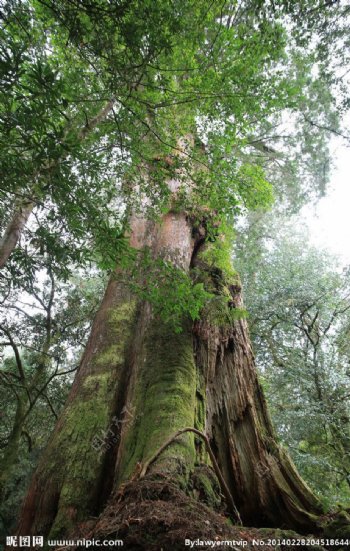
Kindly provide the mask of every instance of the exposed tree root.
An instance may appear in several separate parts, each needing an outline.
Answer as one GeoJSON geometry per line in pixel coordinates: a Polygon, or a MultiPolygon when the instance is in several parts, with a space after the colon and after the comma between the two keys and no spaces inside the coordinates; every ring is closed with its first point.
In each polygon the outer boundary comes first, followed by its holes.
{"type": "Polygon", "coordinates": [[[218,478],[223,494],[224,494],[230,511],[241,526],[242,522],[237,507],[236,507],[231,493],[226,483],[211,447],[207,436],[202,432],[194,428],[187,427],[178,431],[166,441],[148,461],[144,463],[140,473],[140,478],[143,478],[147,472],[150,466],[171,443],[179,436],[184,433],[191,432],[202,439],[205,443],[206,449],[209,455],[215,472],[218,478]]]}
{"type": "MultiPolygon", "coordinates": [[[[185,540],[210,540],[214,542],[232,541],[232,545],[223,547],[230,549],[246,549],[250,551],[277,549],[281,551],[292,551],[291,539],[306,539],[306,536],[301,536],[289,530],[253,528],[232,525],[227,517],[214,511],[202,503],[185,494],[172,482],[167,479],[145,477],[125,485],[122,490],[115,494],[98,520],[89,521],[81,525],[79,533],[73,534],[75,538],[80,537],[100,539],[121,539],[124,543],[123,548],[132,551],[161,551],[190,549],[190,545],[185,546],[185,540]],[[278,539],[286,542],[278,545],[271,542],[278,539]]],[[[205,544],[194,548],[204,550],[214,548],[205,544]]],[[[310,549],[310,546],[300,544],[297,549],[310,549]]],[[[323,548],[316,545],[313,550],[323,548]]],[[[216,544],[214,549],[220,545],[216,544]]]]}

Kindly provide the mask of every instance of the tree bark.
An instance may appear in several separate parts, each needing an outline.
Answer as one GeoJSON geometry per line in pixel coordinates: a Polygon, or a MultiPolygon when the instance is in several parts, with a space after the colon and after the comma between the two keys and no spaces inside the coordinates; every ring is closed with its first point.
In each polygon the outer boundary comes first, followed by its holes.
{"type": "MultiPolygon", "coordinates": [[[[63,534],[72,528],[76,522],[96,512],[109,494],[113,480],[127,480],[140,461],[152,454],[163,438],[173,431],[193,423],[195,392],[195,369],[192,352],[192,337],[190,327],[180,335],[174,335],[166,328],[154,321],[148,304],[136,302],[117,273],[110,280],[100,309],[94,321],[90,337],[66,405],[35,474],[25,502],[19,525],[19,533],[63,534]],[[164,425],[161,429],[159,408],[163,394],[164,425]],[[175,404],[177,397],[184,405],[177,411],[175,404]],[[135,413],[129,421],[131,407],[135,413]],[[169,422],[170,413],[174,415],[173,421],[169,422]],[[114,462],[118,468],[114,474],[114,462]]],[[[132,217],[130,242],[135,248],[150,244],[154,253],[169,257],[180,266],[189,268],[193,244],[190,225],[184,215],[174,213],[165,216],[160,226],[137,217],[132,217]]],[[[189,471],[194,455],[193,437],[188,437],[188,446],[179,446],[179,458],[183,451],[186,459],[183,464],[189,471]]],[[[178,463],[173,452],[168,459],[168,463],[178,463]]]]}
{"type": "MultiPolygon", "coordinates": [[[[203,390],[206,394],[206,430],[220,466],[228,483],[244,524],[254,526],[283,526],[303,531],[312,530],[317,525],[317,517],[322,511],[320,503],[298,474],[289,456],[279,445],[271,422],[262,388],[259,383],[249,336],[247,322],[243,319],[239,319],[230,327],[211,326],[204,322],[198,323],[196,328],[195,349],[197,369],[201,376],[203,390]]],[[[232,297],[230,308],[242,308],[240,284],[228,286],[232,297]]]]}
{"type": "Polygon", "coordinates": [[[16,247],[23,230],[27,223],[30,215],[35,205],[33,201],[28,200],[26,201],[22,201],[16,204],[12,217],[0,242],[0,269],[4,267],[12,252],[16,247]]]}
{"type": "Polygon", "coordinates": [[[7,484],[11,478],[12,471],[18,460],[18,455],[21,437],[24,428],[25,412],[25,401],[22,396],[18,396],[17,400],[15,416],[13,426],[8,438],[7,444],[0,462],[0,498],[5,499],[7,484]]]}
{"type": "Polygon", "coordinates": [[[99,452],[105,450],[105,438],[110,440],[111,434],[106,435],[114,412],[122,409],[124,391],[126,382],[125,363],[125,348],[127,343],[134,314],[134,303],[123,285],[112,279],[109,283],[103,301],[94,321],[90,336],[64,410],[58,421],[31,483],[19,525],[19,532],[37,534],[63,533],[73,526],[78,517],[78,512],[82,516],[93,513],[97,494],[104,479],[103,469],[107,454],[99,452]]]}

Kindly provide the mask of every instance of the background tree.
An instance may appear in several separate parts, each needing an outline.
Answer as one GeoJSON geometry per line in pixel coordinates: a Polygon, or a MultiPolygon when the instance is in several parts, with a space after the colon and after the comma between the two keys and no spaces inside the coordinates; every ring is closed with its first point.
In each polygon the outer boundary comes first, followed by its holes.
{"type": "Polygon", "coordinates": [[[1,535],[5,536],[18,519],[19,507],[28,478],[32,471],[63,406],[77,366],[81,349],[84,345],[90,328],[92,316],[97,306],[96,299],[101,283],[97,274],[85,274],[84,278],[77,275],[73,289],[59,281],[59,275],[53,270],[49,259],[42,259],[42,270],[37,280],[30,279],[18,287],[0,308],[1,358],[0,380],[1,398],[1,454],[0,458],[1,470],[1,535]]]}
{"type": "Polygon", "coordinates": [[[307,245],[307,234],[295,232],[295,222],[280,218],[269,224],[260,220],[246,237],[245,245],[251,253],[249,257],[238,254],[235,265],[239,266],[245,286],[245,300],[250,313],[250,327],[258,364],[276,427],[282,439],[288,447],[302,474],[328,503],[343,502],[346,507],[349,503],[348,453],[349,435],[348,401],[349,389],[349,350],[347,346],[350,308],[348,274],[346,269],[340,269],[337,259],[324,252],[307,245]],[[256,235],[260,240],[260,255],[257,251],[256,235]]]}

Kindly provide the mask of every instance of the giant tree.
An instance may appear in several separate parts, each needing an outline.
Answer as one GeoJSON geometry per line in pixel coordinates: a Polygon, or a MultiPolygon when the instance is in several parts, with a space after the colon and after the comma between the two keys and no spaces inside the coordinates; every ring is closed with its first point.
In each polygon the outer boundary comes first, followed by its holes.
{"type": "Polygon", "coordinates": [[[175,513],[195,511],[210,514],[201,502],[217,507],[224,500],[232,520],[250,525],[291,527],[303,532],[320,530],[321,505],[299,476],[286,452],[278,445],[256,371],[242,304],[240,280],[231,268],[224,230],[241,207],[266,206],[271,200],[271,188],[264,176],[263,167],[242,154],[258,122],[284,108],[297,109],[309,80],[297,77],[284,52],[287,34],[280,21],[255,9],[258,3],[212,5],[205,2],[162,2],[134,2],[121,5],[118,13],[111,13],[110,3],[98,2],[82,10],[73,2],[35,3],[46,24],[64,29],[66,40],[80,51],[81,58],[99,69],[97,82],[109,90],[118,107],[114,119],[105,119],[112,136],[121,131],[127,153],[119,194],[125,216],[125,254],[118,256],[68,399],[30,486],[19,522],[19,534],[65,535],[70,533],[111,534],[123,530],[127,537],[132,537],[133,516],[126,513],[132,506],[141,527],[148,523],[158,526],[155,541],[145,545],[162,545],[167,520],[134,503],[134,496],[144,491],[151,501],[172,502],[175,513]],[[125,97],[118,95],[118,78],[126,78],[116,61],[124,56],[136,56],[135,73],[125,97]],[[137,58],[153,45],[151,58],[137,58]],[[115,28],[126,40],[115,42],[115,28]],[[101,515],[97,524],[90,518],[101,515]]]}

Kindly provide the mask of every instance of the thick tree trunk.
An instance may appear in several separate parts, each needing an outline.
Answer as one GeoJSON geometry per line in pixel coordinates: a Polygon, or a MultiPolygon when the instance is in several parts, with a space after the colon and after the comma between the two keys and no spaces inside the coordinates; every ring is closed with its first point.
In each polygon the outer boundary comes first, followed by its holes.
{"type": "MultiPolygon", "coordinates": [[[[133,298],[116,273],[109,283],[63,414],[60,418],[34,477],[22,510],[18,533],[27,534],[65,535],[77,529],[77,524],[101,513],[112,491],[122,487],[129,480],[137,479],[143,467],[169,437],[185,427],[194,427],[207,433],[212,449],[244,523],[252,525],[284,526],[306,531],[315,527],[320,508],[318,501],[300,478],[286,453],[277,444],[257,376],[245,321],[239,320],[224,327],[203,320],[194,326],[186,321],[179,335],[152,314],[151,305],[133,298]]],[[[189,270],[196,244],[191,227],[184,214],[167,213],[160,225],[134,217],[132,223],[131,243],[138,248],[148,245],[155,254],[171,259],[184,270],[189,270]]],[[[186,433],[171,443],[150,466],[147,476],[167,478],[184,490],[189,489],[190,474],[202,467],[212,469],[203,444],[194,440],[193,434],[186,433]]],[[[228,308],[240,307],[240,288],[231,285],[232,299],[228,308]]],[[[215,475],[206,479],[206,485],[210,485],[215,475]]]]}
{"type": "MultiPolygon", "coordinates": [[[[217,296],[225,315],[218,318],[205,312],[202,320],[194,324],[185,319],[180,335],[155,315],[150,305],[131,295],[121,273],[116,272],[109,283],[65,408],[35,474],[23,507],[18,530],[19,534],[48,534],[52,537],[79,533],[80,527],[89,525],[90,534],[111,533],[110,520],[117,524],[116,533],[130,524],[129,518],[121,519],[125,511],[132,510],[146,527],[152,516],[146,518],[146,512],[135,504],[135,495],[144,491],[148,494],[174,496],[179,512],[186,493],[202,508],[201,500],[213,507],[226,506],[233,519],[237,521],[236,506],[244,523],[256,526],[278,526],[294,528],[305,532],[317,528],[317,517],[321,511],[319,502],[298,475],[289,457],[279,446],[272,428],[262,390],[259,385],[246,323],[243,319],[226,322],[235,318],[229,314],[241,307],[240,286],[228,284],[220,270],[209,269],[197,255],[204,241],[203,230],[194,229],[185,213],[169,211],[159,223],[132,214],[130,222],[130,244],[137,249],[147,248],[154,258],[161,257],[188,273],[194,267],[203,274],[203,281],[217,296]],[[125,507],[120,504],[133,483],[137,487],[129,492],[130,503],[125,507]],[[207,435],[200,439],[184,428],[192,428],[207,435]],[[88,519],[99,515],[101,519],[92,530],[88,519]],[[220,487],[226,497],[220,496],[220,487]]],[[[183,177],[169,179],[168,185],[173,195],[183,186],[183,177]]]]}
{"type": "Polygon", "coordinates": [[[108,454],[98,452],[105,449],[104,435],[109,429],[113,413],[122,411],[127,376],[126,369],[126,348],[129,341],[135,306],[124,286],[112,279],[107,288],[103,301],[95,319],[90,337],[65,408],[57,423],[56,427],[31,483],[19,525],[19,532],[36,534],[63,533],[71,529],[78,518],[93,513],[97,497],[105,480],[104,469],[108,454]]]}
{"type": "MultiPolygon", "coordinates": [[[[184,425],[193,425],[195,394],[195,368],[192,350],[192,337],[190,327],[180,335],[174,335],[165,327],[153,321],[149,305],[144,303],[137,304],[116,273],[110,280],[102,304],[94,322],[90,337],[64,411],[59,420],[31,484],[24,506],[19,525],[19,533],[63,534],[73,528],[76,522],[98,511],[111,490],[114,478],[118,481],[128,479],[139,462],[150,456],[163,439],[184,425]],[[119,467],[114,474],[114,463],[119,467]],[[174,418],[171,422],[170,413],[174,418]]],[[[170,257],[183,269],[189,268],[193,246],[190,226],[184,215],[168,214],[160,227],[137,217],[132,218],[130,243],[137,248],[146,244],[151,245],[154,253],[170,257]]],[[[183,465],[188,471],[194,459],[193,437],[187,436],[187,445],[179,445],[179,458],[174,452],[169,455],[169,462],[175,463],[184,454],[183,465]]]]}

